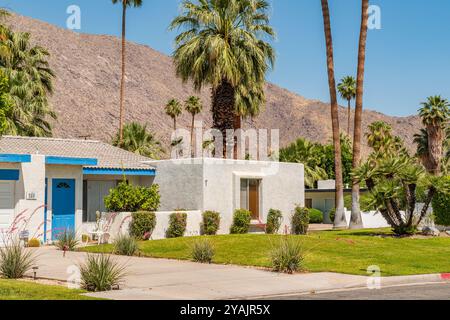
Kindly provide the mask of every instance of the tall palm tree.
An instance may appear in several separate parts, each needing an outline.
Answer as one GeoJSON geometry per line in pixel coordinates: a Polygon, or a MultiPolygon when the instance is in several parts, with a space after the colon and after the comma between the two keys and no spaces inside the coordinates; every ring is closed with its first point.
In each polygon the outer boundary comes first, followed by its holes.
{"type": "Polygon", "coordinates": [[[113,145],[125,150],[132,152],[136,154],[148,157],[154,159],[160,159],[160,157],[163,152],[160,142],[156,139],[152,133],[147,129],[147,125],[143,125],[136,122],[132,122],[125,125],[123,129],[123,136],[121,140],[120,137],[119,132],[113,140],[113,145]]]}
{"type": "Polygon", "coordinates": [[[444,99],[440,96],[430,96],[426,102],[422,103],[422,107],[419,112],[421,118],[424,126],[426,127],[426,131],[428,142],[428,153],[426,156],[427,160],[426,161],[430,173],[436,175],[440,174],[442,161],[444,154],[444,143],[446,136],[446,127],[450,113],[449,109],[450,103],[447,99],[444,99]]]}
{"type": "Polygon", "coordinates": [[[336,193],[335,195],[336,201],[336,211],[334,225],[335,228],[347,228],[347,224],[344,210],[343,179],[341,149],[340,136],[338,107],[336,85],[334,71],[334,59],[331,26],[328,0],[321,0],[322,9],[324,24],[324,29],[326,41],[327,63],[329,87],[330,92],[332,125],[333,137],[333,141],[335,156],[336,193]]]}
{"type": "Polygon", "coordinates": [[[174,131],[178,130],[177,129],[177,119],[182,113],[182,109],[181,104],[178,100],[174,99],[171,99],[167,104],[165,108],[165,111],[167,115],[173,119],[174,131]]]}
{"type": "MultiPolygon", "coordinates": [[[[353,168],[359,167],[361,160],[362,126],[363,97],[364,91],[364,78],[366,54],[366,47],[368,28],[368,18],[369,0],[361,0],[362,4],[361,21],[358,54],[357,81],[355,111],[355,116],[353,148],[353,168]]],[[[363,228],[360,206],[360,185],[356,179],[353,179],[352,188],[352,211],[350,225],[350,229],[358,229],[363,228]]]]}
{"type": "Polygon", "coordinates": [[[195,116],[198,114],[202,112],[203,108],[202,102],[201,102],[200,98],[195,96],[190,96],[185,102],[185,108],[187,112],[191,114],[192,118],[191,131],[191,156],[194,157],[195,153],[194,140],[194,136],[195,116]]]}
{"type": "Polygon", "coordinates": [[[346,100],[348,103],[347,120],[347,134],[350,138],[351,118],[351,102],[356,96],[356,79],[352,76],[347,76],[340,80],[342,81],[338,84],[338,90],[342,99],[346,100]]]}
{"type": "Polygon", "coordinates": [[[200,0],[196,1],[184,0],[182,4],[182,13],[171,22],[170,29],[183,29],[175,40],[176,48],[174,54],[177,75],[184,81],[191,80],[198,91],[205,85],[210,85],[212,89],[212,101],[213,127],[220,130],[223,135],[224,157],[227,153],[227,149],[232,150],[235,143],[232,137],[226,138],[226,130],[231,129],[239,129],[241,125],[241,116],[257,114],[264,99],[264,92],[265,76],[268,69],[273,66],[275,58],[274,50],[265,39],[272,39],[275,34],[269,23],[268,11],[269,3],[265,0],[200,0]]]}
{"type": "Polygon", "coordinates": [[[121,73],[120,96],[120,105],[119,128],[119,138],[121,141],[123,136],[124,114],[124,108],[125,86],[126,64],[126,15],[128,7],[141,7],[144,0],[112,0],[112,4],[122,3],[122,39],[121,62],[121,73]]]}
{"type": "Polygon", "coordinates": [[[6,112],[6,126],[4,134],[32,136],[52,136],[52,130],[49,118],[55,119],[56,115],[51,106],[48,97],[53,91],[53,85],[54,73],[49,65],[48,59],[50,55],[46,49],[39,46],[33,46],[31,43],[31,34],[23,32],[14,32],[5,26],[2,30],[2,35],[3,41],[0,42],[0,69],[8,80],[8,89],[7,95],[10,106],[6,112]]]}

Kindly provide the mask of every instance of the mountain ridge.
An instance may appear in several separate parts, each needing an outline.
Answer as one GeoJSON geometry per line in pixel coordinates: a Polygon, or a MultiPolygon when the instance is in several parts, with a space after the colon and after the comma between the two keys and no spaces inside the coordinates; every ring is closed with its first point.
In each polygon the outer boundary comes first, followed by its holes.
{"type": "MultiPolygon", "coordinates": [[[[54,136],[62,138],[88,138],[110,142],[118,126],[120,63],[120,39],[115,36],[77,33],[39,20],[15,14],[6,20],[13,30],[31,32],[32,42],[48,49],[51,55],[49,63],[56,74],[54,94],[51,98],[51,102],[59,118],[54,123],[54,136]]],[[[204,89],[199,93],[195,92],[189,84],[184,84],[176,77],[172,60],[170,57],[148,46],[128,41],[127,53],[126,102],[125,122],[134,121],[145,122],[168,149],[172,127],[172,120],[164,113],[164,106],[171,97],[183,100],[193,94],[201,96],[205,109],[197,120],[203,120],[205,128],[210,128],[212,124],[210,108],[210,89],[204,89]]],[[[300,136],[315,142],[327,143],[331,141],[332,132],[331,128],[330,105],[315,99],[309,99],[269,82],[266,87],[267,102],[265,108],[257,118],[245,121],[244,127],[271,129],[280,129],[280,145],[285,146],[300,136]]],[[[392,125],[395,133],[405,140],[405,144],[410,150],[414,150],[413,136],[421,126],[419,118],[415,116],[402,117],[388,116],[376,111],[364,110],[363,123],[364,130],[373,121],[385,121],[392,125]]],[[[339,107],[341,131],[347,131],[346,108],[339,107]]],[[[181,127],[190,128],[190,116],[185,112],[178,122],[181,127]]],[[[367,155],[370,150],[364,140],[363,153],[367,155]]]]}

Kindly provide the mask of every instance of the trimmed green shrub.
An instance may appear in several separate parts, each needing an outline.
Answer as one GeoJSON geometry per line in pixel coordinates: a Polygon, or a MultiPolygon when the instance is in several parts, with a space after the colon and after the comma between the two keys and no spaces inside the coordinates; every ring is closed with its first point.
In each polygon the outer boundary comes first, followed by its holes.
{"type": "Polygon", "coordinates": [[[135,255],[138,251],[138,246],[137,242],[135,238],[128,235],[119,235],[114,241],[113,245],[115,254],[127,256],[131,256],[135,255]]]}
{"type": "Polygon", "coordinates": [[[278,272],[292,274],[299,271],[303,269],[304,253],[301,242],[298,240],[291,237],[283,237],[278,245],[273,248],[271,252],[271,258],[272,268],[274,272],[278,272]]]}
{"type": "Polygon", "coordinates": [[[280,229],[283,217],[283,215],[281,211],[280,210],[270,209],[268,213],[266,228],[266,233],[269,234],[274,234],[278,233],[279,229],[280,229]]]}
{"type": "Polygon", "coordinates": [[[294,213],[292,217],[292,233],[298,235],[306,235],[308,230],[309,224],[309,209],[300,207],[296,207],[294,213]]]}
{"type": "Polygon", "coordinates": [[[151,236],[153,232],[156,225],[156,216],[154,212],[139,211],[139,212],[132,213],[132,220],[129,227],[130,234],[131,236],[141,240],[148,240],[151,236]]]}
{"type": "Polygon", "coordinates": [[[213,211],[205,211],[202,216],[201,233],[203,235],[216,235],[219,229],[220,225],[220,213],[213,211]]]}
{"type": "Polygon", "coordinates": [[[29,271],[33,266],[35,264],[36,260],[31,251],[27,251],[19,242],[8,243],[5,247],[0,246],[0,276],[4,278],[11,279],[19,279],[24,277],[25,273],[29,271]]]}
{"type": "Polygon", "coordinates": [[[111,212],[136,212],[141,210],[144,211],[157,211],[160,204],[159,185],[153,185],[149,187],[134,186],[124,181],[118,184],[116,188],[110,190],[110,194],[105,197],[104,201],[106,209],[111,212]]]}
{"type": "Polygon", "coordinates": [[[331,209],[329,213],[329,217],[331,222],[334,223],[336,211],[336,208],[332,208],[334,209],[331,209]]]}
{"type": "Polygon", "coordinates": [[[86,261],[84,264],[79,265],[81,280],[81,285],[83,289],[94,292],[109,291],[119,287],[125,275],[125,267],[120,265],[112,259],[110,255],[104,254],[88,254],[86,261]]]}
{"type": "Polygon", "coordinates": [[[247,210],[241,209],[234,211],[232,227],[231,225],[230,232],[232,234],[245,234],[249,232],[250,225],[251,219],[251,212],[247,210]]]}
{"type": "Polygon", "coordinates": [[[66,251],[75,251],[75,250],[79,244],[79,240],[77,239],[75,231],[74,231],[70,229],[65,229],[65,230],[57,235],[56,247],[61,250],[66,251]]]}
{"type": "Polygon", "coordinates": [[[169,238],[176,238],[183,237],[186,230],[187,224],[187,214],[185,213],[174,213],[170,215],[169,222],[169,226],[166,232],[166,237],[169,238]]]}
{"type": "Polygon", "coordinates": [[[322,212],[320,210],[312,208],[313,209],[309,209],[309,223],[314,224],[322,224],[324,220],[324,216],[322,212]]]}
{"type": "Polygon", "coordinates": [[[205,263],[212,263],[212,262],[215,252],[214,248],[211,242],[207,239],[199,239],[194,242],[192,247],[191,256],[192,254],[192,259],[194,262],[205,263]]]}
{"type": "MultiPolygon", "coordinates": [[[[450,226],[450,195],[442,194],[443,193],[439,193],[434,196],[432,203],[433,211],[435,218],[435,222],[437,225],[446,226],[450,226]]],[[[450,183],[450,178],[447,178],[449,181],[450,183]]]]}

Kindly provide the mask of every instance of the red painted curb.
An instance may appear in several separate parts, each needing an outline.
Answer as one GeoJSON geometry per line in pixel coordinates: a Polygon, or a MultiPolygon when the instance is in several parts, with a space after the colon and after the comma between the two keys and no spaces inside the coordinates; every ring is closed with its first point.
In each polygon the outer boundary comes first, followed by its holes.
{"type": "Polygon", "coordinates": [[[446,280],[450,280],[450,273],[445,273],[441,274],[441,279],[446,280]]]}

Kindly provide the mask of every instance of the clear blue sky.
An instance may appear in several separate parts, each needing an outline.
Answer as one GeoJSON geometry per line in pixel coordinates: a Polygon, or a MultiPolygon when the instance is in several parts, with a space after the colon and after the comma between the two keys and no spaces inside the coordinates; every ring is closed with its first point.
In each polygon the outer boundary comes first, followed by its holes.
{"type": "MultiPolygon", "coordinates": [[[[366,74],[365,107],[392,115],[408,115],[415,114],[421,102],[429,95],[440,94],[450,99],[450,0],[371,0],[371,4],[380,6],[382,15],[382,29],[369,31],[368,41],[366,74]]],[[[277,32],[277,39],[274,45],[277,52],[277,61],[275,69],[267,76],[270,81],[300,94],[304,97],[329,101],[326,73],[323,29],[320,0],[272,0],[271,21],[277,32]]],[[[66,10],[69,5],[74,4],[80,6],[82,13],[82,32],[87,33],[120,35],[120,7],[112,5],[110,0],[0,0],[0,5],[21,14],[43,20],[65,28],[67,16],[66,10]]],[[[167,26],[178,11],[180,0],[144,0],[144,6],[140,9],[129,9],[128,39],[147,45],[167,54],[172,53],[174,33],[167,31],[167,26]]],[[[332,23],[335,46],[336,77],[340,78],[348,74],[356,74],[357,47],[360,18],[360,0],[329,0],[332,18],[332,23]]]]}

